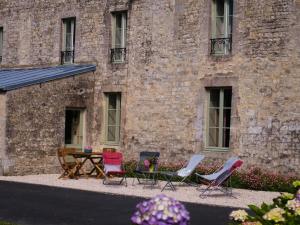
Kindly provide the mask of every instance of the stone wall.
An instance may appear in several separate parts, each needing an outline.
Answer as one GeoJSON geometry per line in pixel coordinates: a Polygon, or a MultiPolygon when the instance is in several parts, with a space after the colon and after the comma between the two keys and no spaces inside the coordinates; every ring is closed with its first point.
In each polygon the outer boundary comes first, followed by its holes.
{"type": "Polygon", "coordinates": [[[9,174],[17,174],[22,175],[36,173],[51,173],[60,171],[57,156],[57,149],[64,146],[65,126],[65,111],[67,107],[74,108],[81,108],[86,110],[86,144],[90,144],[92,121],[94,107],[93,103],[94,93],[94,73],[85,74],[49,82],[44,84],[31,86],[7,92],[7,129],[8,151],[8,156],[13,166],[9,174]]]}
{"type": "Polygon", "coordinates": [[[4,174],[6,171],[8,166],[7,155],[6,135],[6,94],[4,93],[0,93],[0,175],[4,174]]]}
{"type": "MultiPolygon", "coordinates": [[[[127,159],[137,157],[140,150],[157,150],[161,152],[162,160],[169,161],[187,159],[193,152],[203,152],[208,159],[223,160],[232,155],[237,155],[243,158],[247,165],[256,165],[280,172],[295,172],[299,174],[300,152],[300,62],[300,25],[299,21],[300,3],[295,0],[234,0],[233,45],[232,56],[218,58],[210,56],[210,0],[111,0],[107,1],[73,0],[59,1],[53,0],[35,1],[5,0],[0,2],[0,25],[4,25],[4,50],[3,67],[52,65],[59,63],[61,28],[61,18],[76,16],[76,63],[91,62],[96,64],[94,99],[94,110],[90,118],[93,131],[90,136],[93,146],[98,149],[104,146],[103,135],[103,92],[122,92],[122,113],[121,142],[118,147],[125,153],[127,159]],[[206,122],[206,87],[231,86],[233,91],[233,101],[230,150],[226,152],[213,152],[205,151],[206,122]],[[111,31],[111,11],[128,10],[128,40],[127,49],[128,55],[126,63],[114,65],[110,63],[111,31]]],[[[47,142],[49,149],[61,143],[59,137],[54,143],[47,142]]],[[[28,140],[20,144],[32,146],[28,140]]],[[[49,172],[51,167],[40,166],[49,172]]],[[[11,144],[9,148],[18,149],[11,144]]]]}

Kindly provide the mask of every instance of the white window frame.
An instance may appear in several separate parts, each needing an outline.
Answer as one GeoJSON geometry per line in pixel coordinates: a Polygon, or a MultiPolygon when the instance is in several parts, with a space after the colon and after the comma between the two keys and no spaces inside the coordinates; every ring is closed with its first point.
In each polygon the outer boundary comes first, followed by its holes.
{"type": "MultiPolygon", "coordinates": [[[[70,51],[74,51],[75,49],[75,42],[76,22],[76,18],[74,17],[70,17],[72,18],[66,18],[62,19],[63,27],[62,31],[63,29],[62,46],[62,50],[63,52],[70,51]],[[67,27],[69,24],[69,22],[71,26],[71,30],[70,37],[71,35],[71,40],[69,48],[67,48],[67,27]]],[[[74,57],[74,55],[71,56],[70,61],[66,61],[66,56],[63,60],[63,63],[66,64],[73,63],[74,57]]]]}
{"type": "MultiPolygon", "coordinates": [[[[211,17],[212,29],[211,37],[212,39],[225,38],[231,38],[232,36],[232,29],[233,23],[232,25],[233,19],[233,9],[230,15],[230,5],[231,1],[233,5],[233,0],[224,0],[224,16],[217,16],[217,5],[219,0],[212,0],[212,19],[211,17]],[[217,34],[217,17],[224,17],[224,34],[217,34]]],[[[215,54],[227,55],[230,53],[228,44],[227,42],[223,42],[225,43],[224,47],[223,52],[218,52],[215,54]]]]}
{"type": "MultiPolygon", "coordinates": [[[[206,117],[206,137],[205,142],[206,150],[213,151],[227,151],[230,149],[230,145],[229,147],[223,147],[223,136],[224,128],[223,123],[224,113],[224,109],[230,109],[230,118],[232,115],[232,88],[226,87],[218,87],[214,88],[208,88],[207,91],[207,104],[206,108],[207,108],[206,112],[207,116],[206,117]],[[218,146],[210,146],[209,143],[210,128],[214,128],[215,127],[210,127],[210,109],[216,107],[210,107],[210,100],[211,90],[218,90],[220,91],[219,102],[219,109],[218,128],[219,128],[218,133],[218,146]],[[224,107],[224,90],[231,90],[231,107],[224,107]]],[[[230,135],[229,137],[229,146],[230,144],[230,135]]],[[[231,130],[231,123],[229,129],[231,130]]]]}
{"type": "MultiPolygon", "coordinates": [[[[126,49],[126,45],[127,37],[126,39],[127,33],[127,11],[122,11],[120,12],[113,12],[112,15],[112,49],[117,49],[121,48],[122,49],[126,49]],[[121,16],[121,35],[120,39],[121,41],[120,45],[117,45],[116,41],[117,39],[116,37],[117,33],[116,28],[117,20],[117,16],[121,16]]],[[[122,53],[122,57],[119,59],[115,59],[113,56],[113,61],[114,63],[123,62],[125,61],[124,55],[122,53]]]]}
{"type": "Polygon", "coordinates": [[[104,125],[104,130],[105,128],[104,135],[104,140],[105,144],[110,145],[119,145],[120,141],[120,136],[121,118],[121,99],[122,97],[120,92],[106,92],[108,93],[104,93],[105,99],[105,106],[104,125]],[[109,99],[111,95],[116,95],[117,97],[116,110],[116,124],[114,125],[109,125],[108,122],[109,106],[109,99]],[[116,132],[115,135],[116,139],[113,141],[108,140],[108,130],[109,126],[114,126],[116,127],[115,132],[116,132]]]}

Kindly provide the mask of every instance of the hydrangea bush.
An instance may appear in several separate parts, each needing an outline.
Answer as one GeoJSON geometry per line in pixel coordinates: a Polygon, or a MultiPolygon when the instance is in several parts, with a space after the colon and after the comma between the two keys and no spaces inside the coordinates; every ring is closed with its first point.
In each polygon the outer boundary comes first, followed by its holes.
{"type": "Polygon", "coordinates": [[[190,220],[189,212],[186,210],[185,206],[178,201],[172,198],[166,196],[162,194],[155,197],[147,201],[139,203],[136,207],[136,211],[131,218],[132,224],[155,225],[188,225],[190,220]]]}
{"type": "MultiPolygon", "coordinates": [[[[231,185],[233,188],[237,188],[255,190],[270,191],[285,192],[289,192],[293,191],[292,182],[300,178],[298,175],[298,177],[294,174],[286,174],[282,175],[263,169],[255,167],[247,167],[247,170],[239,170],[234,172],[231,178],[231,185]]],[[[209,174],[215,171],[220,168],[221,164],[216,164],[210,163],[212,164],[200,165],[197,169],[198,174],[209,174]]],[[[176,171],[182,167],[182,165],[169,163],[167,164],[159,163],[158,171],[176,171]]],[[[128,177],[135,177],[135,170],[137,163],[136,161],[130,161],[125,164],[128,177]]],[[[196,175],[191,177],[191,181],[196,183],[200,181],[198,181],[196,175]]],[[[165,178],[162,176],[157,177],[162,180],[165,178]]]]}
{"type": "Polygon", "coordinates": [[[277,198],[273,199],[273,203],[268,205],[264,203],[259,207],[252,205],[248,205],[254,215],[250,215],[244,210],[240,210],[234,211],[229,215],[234,224],[245,225],[300,225],[300,181],[294,181],[293,184],[294,189],[293,193],[283,193],[277,198]]]}

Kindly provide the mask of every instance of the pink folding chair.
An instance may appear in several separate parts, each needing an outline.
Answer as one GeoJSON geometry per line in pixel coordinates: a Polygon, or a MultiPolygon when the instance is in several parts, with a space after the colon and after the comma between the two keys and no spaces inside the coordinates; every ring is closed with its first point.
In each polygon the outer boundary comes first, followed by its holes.
{"type": "Polygon", "coordinates": [[[103,159],[105,178],[104,176],[103,184],[107,185],[108,184],[116,184],[121,185],[125,180],[125,186],[127,186],[126,176],[126,172],[124,169],[122,162],[123,158],[122,153],[118,152],[103,152],[103,159]],[[114,177],[119,177],[122,178],[118,181],[113,180],[114,177]]]}

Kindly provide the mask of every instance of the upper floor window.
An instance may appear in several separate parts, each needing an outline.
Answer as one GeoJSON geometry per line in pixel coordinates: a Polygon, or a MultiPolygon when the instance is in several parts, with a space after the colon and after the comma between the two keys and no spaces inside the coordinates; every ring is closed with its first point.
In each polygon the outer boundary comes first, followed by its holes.
{"type": "Polygon", "coordinates": [[[232,45],[232,32],[233,10],[233,0],[212,0],[212,26],[211,49],[211,54],[214,55],[227,55],[231,53],[232,45]]]}
{"type": "Polygon", "coordinates": [[[209,88],[208,91],[208,113],[207,134],[206,147],[216,149],[229,149],[230,137],[231,112],[232,96],[232,88],[209,88]]]}
{"type": "Polygon", "coordinates": [[[76,18],[68,18],[62,20],[63,24],[62,29],[62,44],[61,59],[61,63],[64,64],[70,63],[74,63],[75,49],[75,34],[76,18]]]}
{"type": "Polygon", "coordinates": [[[117,63],[124,62],[126,58],[126,42],[127,22],[127,12],[117,12],[112,14],[112,43],[111,56],[111,60],[113,63],[117,63]]]}
{"type": "Polygon", "coordinates": [[[109,144],[118,144],[120,139],[120,132],[121,112],[121,93],[106,93],[105,96],[106,105],[105,116],[105,142],[109,144]]]}
{"type": "Polygon", "coordinates": [[[4,28],[0,27],[0,64],[2,62],[2,58],[3,48],[3,29],[4,28]]]}

